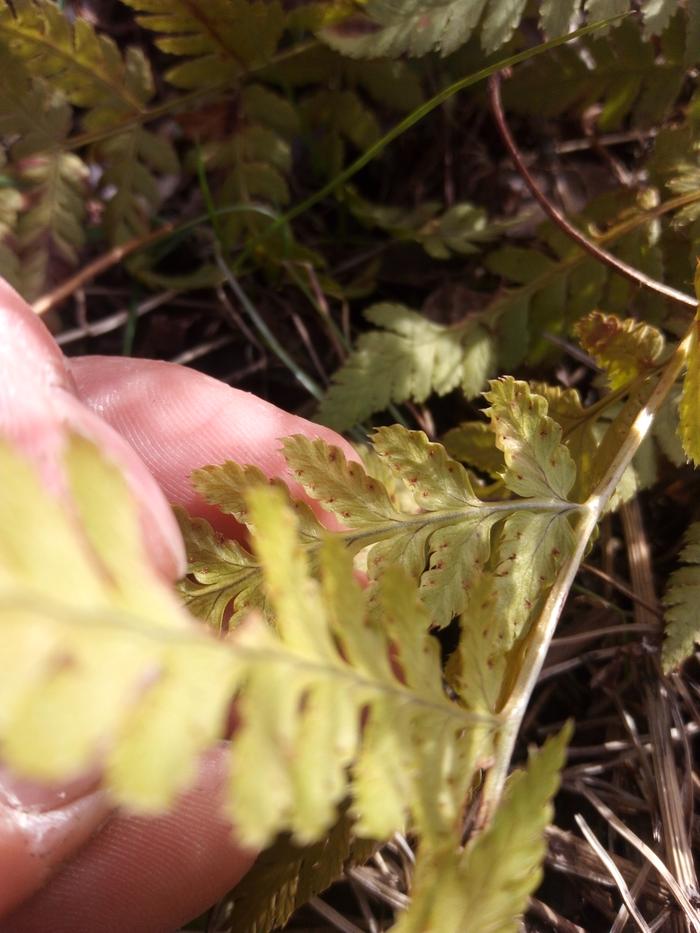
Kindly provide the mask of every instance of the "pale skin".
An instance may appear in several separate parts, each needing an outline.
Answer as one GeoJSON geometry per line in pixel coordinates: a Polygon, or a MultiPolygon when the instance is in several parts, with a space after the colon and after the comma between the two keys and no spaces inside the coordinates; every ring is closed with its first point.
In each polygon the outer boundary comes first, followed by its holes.
{"type": "MultiPolygon", "coordinates": [[[[188,475],[197,467],[230,459],[257,465],[270,476],[286,476],[279,438],[298,432],[320,437],[353,453],[338,435],[198,373],[173,364],[136,359],[95,357],[65,359],[45,327],[19,295],[0,279],[0,435],[19,447],[37,466],[45,483],[57,495],[63,495],[61,452],[67,431],[76,431],[97,443],[122,469],[139,504],[145,545],[155,568],[169,581],[181,575],[185,565],[184,549],[168,503],[181,505],[231,534],[235,525],[202,502],[191,487],[188,475]]],[[[256,856],[237,844],[230,825],[219,815],[227,751],[223,742],[203,756],[198,782],[167,815],[150,819],[136,818],[116,810],[94,773],[65,787],[34,787],[0,765],[0,929],[5,933],[170,933],[205,909],[239,881],[256,856]]]]}

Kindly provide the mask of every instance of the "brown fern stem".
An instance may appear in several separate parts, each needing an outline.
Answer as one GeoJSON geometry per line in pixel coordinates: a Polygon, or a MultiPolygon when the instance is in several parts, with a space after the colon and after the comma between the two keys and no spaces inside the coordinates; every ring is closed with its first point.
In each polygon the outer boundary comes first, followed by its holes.
{"type": "Polygon", "coordinates": [[[501,73],[495,73],[489,80],[489,89],[492,112],[501,137],[516,168],[530,192],[547,216],[570,238],[587,253],[625,278],[637,285],[662,296],[667,299],[695,310],[698,302],[695,297],[675,289],[656,280],[597,245],[589,239],[577,228],[565,216],[547,197],[535,180],[524,161],[508,125],[502,105],[501,92],[501,73]]]}

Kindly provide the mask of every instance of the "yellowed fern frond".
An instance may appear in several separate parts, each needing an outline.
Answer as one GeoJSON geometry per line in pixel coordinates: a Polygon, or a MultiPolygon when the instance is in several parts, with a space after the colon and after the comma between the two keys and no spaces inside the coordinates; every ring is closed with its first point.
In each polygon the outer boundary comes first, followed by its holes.
{"type": "Polygon", "coordinates": [[[77,18],[72,23],[63,10],[50,0],[17,0],[10,5],[6,0],[0,0],[0,40],[7,48],[13,58],[26,64],[32,76],[48,79],[54,87],[59,88],[71,104],[85,109],[106,108],[124,113],[142,112],[149,97],[149,83],[143,79],[151,71],[141,50],[130,49],[123,58],[112,39],[98,33],[85,19],[77,18]]]}
{"type": "Polygon", "coordinates": [[[129,47],[123,55],[111,39],[99,33],[83,18],[72,20],[51,0],[22,0],[11,5],[0,0],[0,56],[4,84],[0,94],[0,134],[20,139],[11,152],[13,157],[32,155],[42,158],[44,169],[37,178],[27,177],[24,163],[15,168],[22,181],[36,183],[27,200],[29,216],[22,219],[21,241],[32,244],[31,268],[23,291],[30,296],[45,285],[48,266],[55,255],[68,262],[75,262],[82,243],[85,198],[71,196],[77,176],[76,156],[58,152],[70,148],[66,134],[77,117],[86,139],[98,138],[91,155],[102,166],[102,193],[107,202],[105,224],[112,241],[118,242],[145,231],[161,200],[155,175],[177,172],[178,161],[168,140],[140,126],[155,91],[150,65],[141,50],[129,47]],[[114,129],[124,126],[123,132],[115,134],[114,129]]]}

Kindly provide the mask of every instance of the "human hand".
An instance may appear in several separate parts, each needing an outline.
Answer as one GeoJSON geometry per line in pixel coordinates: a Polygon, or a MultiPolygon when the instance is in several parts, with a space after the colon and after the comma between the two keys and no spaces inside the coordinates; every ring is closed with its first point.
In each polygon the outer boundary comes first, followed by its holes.
{"type": "MultiPolygon", "coordinates": [[[[26,303],[6,283],[0,282],[0,437],[8,438],[35,463],[49,489],[62,496],[61,448],[69,430],[90,438],[122,469],[138,502],[146,548],[156,568],[167,580],[181,576],[185,565],[181,539],[168,502],[185,507],[191,514],[205,517],[221,531],[235,533],[233,522],[206,504],[194,493],[188,478],[193,468],[230,459],[257,465],[270,476],[287,476],[278,439],[293,432],[318,436],[349,449],[336,434],[196,372],[173,364],[124,358],[90,357],[67,360],[26,303]]],[[[197,784],[162,818],[147,819],[119,813],[93,774],[66,787],[41,787],[19,780],[0,767],[0,929],[5,933],[95,933],[169,933],[204,909],[234,885],[251,865],[256,854],[237,846],[230,826],[219,813],[225,777],[225,748],[213,748],[203,757],[197,784]]]]}

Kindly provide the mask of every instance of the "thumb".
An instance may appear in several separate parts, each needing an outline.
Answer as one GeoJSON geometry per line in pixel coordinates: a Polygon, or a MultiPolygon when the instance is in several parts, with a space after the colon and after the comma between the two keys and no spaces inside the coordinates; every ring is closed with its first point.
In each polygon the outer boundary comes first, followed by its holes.
{"type": "Polygon", "coordinates": [[[0,374],[0,437],[10,441],[34,462],[48,488],[60,495],[66,495],[66,480],[62,466],[62,456],[67,432],[76,432],[91,440],[121,468],[137,502],[146,549],[157,569],[168,578],[176,578],[184,573],[185,563],[183,545],[173,514],[159,486],[133,448],[96,413],[83,404],[75,395],[75,384],[62,353],[46,328],[23,299],[5,282],[0,279],[0,374]]]}

